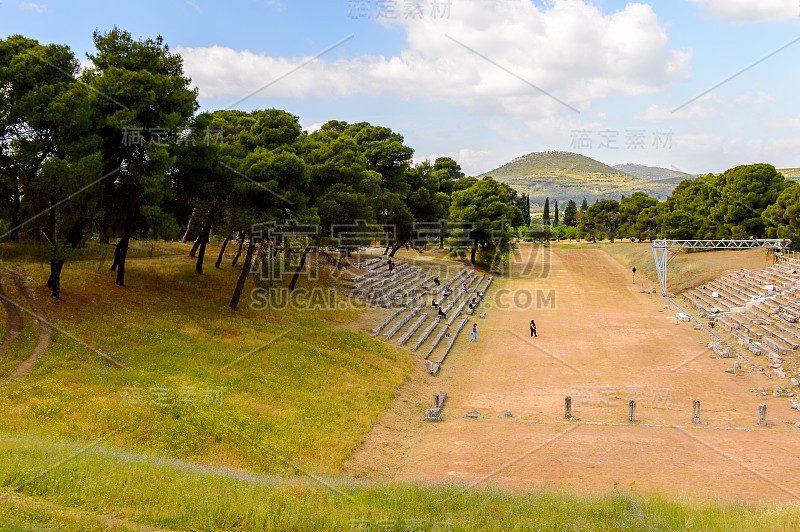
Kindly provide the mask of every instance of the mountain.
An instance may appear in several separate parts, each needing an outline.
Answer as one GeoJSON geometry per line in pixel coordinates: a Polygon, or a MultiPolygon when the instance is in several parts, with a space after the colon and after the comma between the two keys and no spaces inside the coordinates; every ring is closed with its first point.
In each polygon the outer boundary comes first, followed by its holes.
{"type": "Polygon", "coordinates": [[[656,181],[629,174],[622,170],[607,165],[586,156],[570,152],[553,151],[551,152],[535,152],[514,159],[508,163],[476,177],[490,176],[513,187],[520,192],[531,194],[531,204],[543,204],[545,197],[550,197],[551,203],[555,200],[565,203],[571,198],[579,204],[584,197],[591,203],[600,198],[619,199],[622,195],[629,196],[638,190],[660,199],[665,199],[678,183],[656,181]]]}
{"type": "Polygon", "coordinates": [[[790,179],[797,180],[800,178],[800,168],[788,168],[786,169],[779,169],[778,172],[782,173],[785,177],[790,179]]]}
{"type": "Polygon", "coordinates": [[[668,179],[678,179],[678,181],[685,179],[689,179],[693,177],[689,174],[682,172],[659,167],[652,167],[631,163],[615,165],[613,167],[630,175],[652,181],[662,181],[668,179]]]}

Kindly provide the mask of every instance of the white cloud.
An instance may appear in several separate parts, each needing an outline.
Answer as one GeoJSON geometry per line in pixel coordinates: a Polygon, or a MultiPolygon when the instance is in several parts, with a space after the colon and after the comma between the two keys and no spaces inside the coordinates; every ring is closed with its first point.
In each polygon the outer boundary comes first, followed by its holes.
{"type": "Polygon", "coordinates": [[[767,93],[759,90],[755,92],[749,91],[741,93],[727,100],[723,100],[714,92],[707,93],[700,98],[676,110],[676,106],[668,106],[652,104],[642,113],[634,115],[634,120],[652,123],[659,123],[678,120],[707,119],[733,113],[739,113],[744,109],[751,111],[757,110],[775,102],[775,98],[767,93]]]}
{"type": "Polygon", "coordinates": [[[721,102],[718,96],[713,92],[707,94],[695,101],[677,110],[671,106],[652,104],[646,109],[644,113],[634,115],[634,120],[652,123],[660,123],[672,120],[680,120],[706,118],[717,116],[721,114],[720,108],[721,102]]]}
{"type": "Polygon", "coordinates": [[[767,127],[774,129],[793,129],[795,130],[800,129],[800,115],[789,115],[771,119],[766,122],[767,127]]]}
{"type": "MultiPolygon", "coordinates": [[[[493,3],[490,10],[482,0],[463,0],[452,7],[450,19],[397,20],[405,32],[407,47],[392,57],[365,55],[349,59],[329,60],[321,57],[258,93],[259,97],[343,97],[359,94],[418,97],[451,103],[472,112],[527,120],[567,111],[561,103],[541,93],[535,86],[580,109],[586,109],[593,100],[612,95],[630,96],[656,93],[685,78],[692,53],[668,49],[668,34],[649,5],[632,3],[616,13],[604,14],[589,0],[555,0],[540,8],[529,0],[493,3]],[[502,69],[451,40],[447,35],[501,65],[502,69]]],[[[205,48],[176,48],[185,60],[185,68],[204,98],[228,96],[234,101],[298,67],[311,57],[273,57],[217,46],[205,48]]]]}
{"type": "Polygon", "coordinates": [[[314,123],[308,126],[308,127],[304,129],[310,134],[320,130],[321,128],[325,123],[321,122],[318,123],[314,123]]]}
{"type": "Polygon", "coordinates": [[[714,17],[733,23],[759,23],[791,20],[800,17],[800,4],[795,0],[689,0],[704,7],[704,11],[714,17]]]}
{"type": "Polygon", "coordinates": [[[733,104],[739,107],[758,107],[773,103],[776,101],[773,96],[763,91],[760,90],[754,93],[748,91],[737,96],[732,100],[733,104]]]}
{"type": "Polygon", "coordinates": [[[47,10],[47,4],[37,4],[33,2],[26,2],[22,1],[24,2],[20,2],[19,7],[23,9],[28,10],[36,11],[37,13],[41,13],[47,10]]]}
{"type": "Polygon", "coordinates": [[[510,125],[503,121],[494,119],[487,122],[487,128],[499,135],[502,139],[513,142],[519,142],[521,138],[521,130],[518,128],[510,125]]]}

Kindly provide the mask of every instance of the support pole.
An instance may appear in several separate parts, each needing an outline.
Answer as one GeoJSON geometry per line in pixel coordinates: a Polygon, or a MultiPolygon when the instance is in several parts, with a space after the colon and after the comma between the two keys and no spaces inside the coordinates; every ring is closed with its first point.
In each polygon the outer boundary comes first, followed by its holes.
{"type": "Polygon", "coordinates": [[[668,250],[666,241],[660,240],[657,241],[653,241],[653,253],[661,290],[661,295],[666,297],[667,293],[667,260],[668,250]]]}

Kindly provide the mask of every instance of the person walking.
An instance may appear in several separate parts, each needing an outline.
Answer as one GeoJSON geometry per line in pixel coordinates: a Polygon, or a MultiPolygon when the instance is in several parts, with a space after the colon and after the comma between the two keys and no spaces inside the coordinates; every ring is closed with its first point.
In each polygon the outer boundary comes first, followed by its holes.
{"type": "Polygon", "coordinates": [[[477,343],[477,323],[475,323],[473,324],[472,335],[469,341],[471,342],[474,341],[477,343]]]}
{"type": "Polygon", "coordinates": [[[536,325],[534,320],[532,319],[530,323],[530,327],[531,337],[537,336],[538,337],[536,330],[536,325]]]}
{"type": "Polygon", "coordinates": [[[633,281],[635,284],[635,280],[636,268],[634,265],[632,269],[633,275],[633,281]]]}

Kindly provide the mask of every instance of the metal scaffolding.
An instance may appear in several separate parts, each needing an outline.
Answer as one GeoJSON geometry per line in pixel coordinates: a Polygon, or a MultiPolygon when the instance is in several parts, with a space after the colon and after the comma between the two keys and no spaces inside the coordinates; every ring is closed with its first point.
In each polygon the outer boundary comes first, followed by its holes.
{"type": "Polygon", "coordinates": [[[653,240],[652,244],[654,260],[660,283],[662,296],[667,296],[667,263],[668,251],[676,249],[751,249],[755,248],[770,249],[776,252],[780,253],[787,249],[792,240],[786,239],[753,239],[749,240],[653,240]]]}

